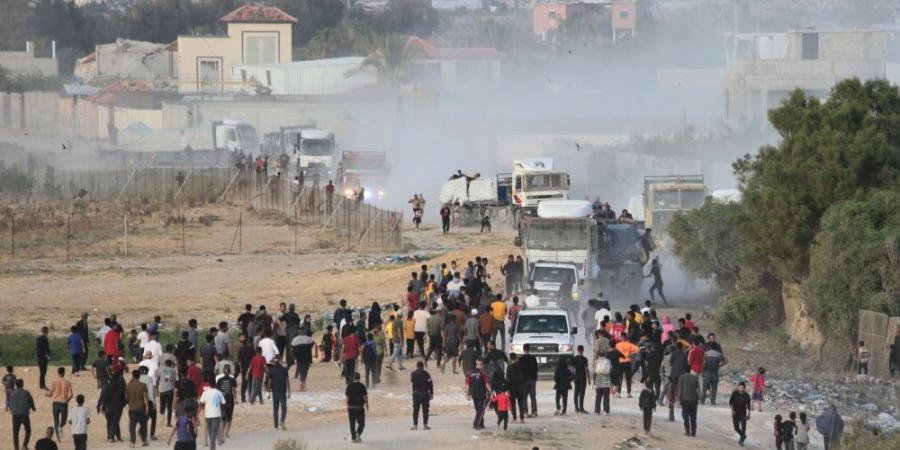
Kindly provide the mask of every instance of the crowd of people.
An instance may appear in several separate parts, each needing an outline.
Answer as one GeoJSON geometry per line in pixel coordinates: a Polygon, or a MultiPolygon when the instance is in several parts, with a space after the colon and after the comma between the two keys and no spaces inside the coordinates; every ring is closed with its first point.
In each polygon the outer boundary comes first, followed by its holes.
{"type": "MultiPolygon", "coordinates": [[[[361,442],[369,406],[368,389],[381,383],[383,371],[405,371],[405,364],[415,360],[415,369],[409,371],[413,411],[412,429],[430,429],[429,411],[436,387],[428,369],[432,362],[444,374],[448,366],[463,378],[464,393],[474,407],[473,429],[484,429],[487,412],[494,410],[498,427],[506,429],[510,421],[522,423],[538,417],[537,382],[542,368],[552,373],[556,415],[567,415],[570,395],[575,414],[588,414],[587,389],[594,385],[593,414],[611,414],[610,399],[636,396],[645,431],[650,433],[656,408],[668,407],[668,421],[675,421],[675,404],[679,405],[686,436],[696,436],[699,405],[718,402],[719,370],[729,362],[714,333],[702,334],[690,312],[674,321],[658,313],[651,300],[616,312],[604,301],[589,321],[594,330],[587,348],[579,344],[573,357],[558,358],[554,367],[542,367],[529,345],[524,345],[521,354],[506,351],[520,312],[541,302],[532,292],[520,303],[518,295],[523,294],[521,258],[510,257],[496,270],[484,256],[463,264],[422,265],[406,282],[406,302],[352,308],[346,300],[317,327],[309,314],[301,316],[293,305],[281,303],[275,312],[248,304],[235,323],[222,322],[203,330],[194,318],[178,336],[164,333],[160,316],[128,331],[114,314],[107,317],[96,331],[89,327],[87,313],[72,328],[66,341],[72,368],[59,367],[48,389],[45,379],[51,353],[46,326],[36,341],[40,388],[52,401],[53,436],[61,440],[68,424],[76,450],[85,448],[92,411],[105,419],[107,441],[147,446],[151,440],[175,441],[175,449],[195,449],[198,435],[212,450],[229,438],[235,403],[271,403],[273,429],[284,430],[292,383],[305,392],[310,368],[315,360],[334,364],[345,385],[346,408],[353,442],[361,442]],[[67,376],[78,376],[89,371],[100,394],[96,405],[84,405],[84,393],[75,393],[67,376]],[[168,437],[157,435],[157,421],[172,427],[168,437]],[[124,438],[120,425],[127,410],[128,437],[124,438]],[[99,344],[92,362],[87,356],[94,343],[99,344]],[[173,342],[160,342],[163,335],[173,342]]],[[[10,366],[3,380],[13,421],[14,449],[26,448],[31,438],[30,413],[36,410],[32,396],[10,366]]],[[[759,368],[748,381],[737,386],[728,401],[739,443],[743,444],[752,410],[761,411],[765,392],[765,368],[759,368]]],[[[776,420],[776,439],[785,449],[809,443],[806,415],[790,413],[787,420],[776,420]]],[[[838,415],[827,422],[830,440],[840,435],[838,415]]]]}

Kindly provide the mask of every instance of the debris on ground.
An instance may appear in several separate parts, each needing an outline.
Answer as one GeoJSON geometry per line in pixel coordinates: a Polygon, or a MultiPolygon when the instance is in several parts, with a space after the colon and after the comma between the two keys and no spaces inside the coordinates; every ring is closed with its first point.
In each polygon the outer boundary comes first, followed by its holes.
{"type": "Polygon", "coordinates": [[[635,435],[627,439],[614,445],[613,448],[617,450],[652,450],[656,448],[650,444],[646,438],[638,435],[635,435]]]}

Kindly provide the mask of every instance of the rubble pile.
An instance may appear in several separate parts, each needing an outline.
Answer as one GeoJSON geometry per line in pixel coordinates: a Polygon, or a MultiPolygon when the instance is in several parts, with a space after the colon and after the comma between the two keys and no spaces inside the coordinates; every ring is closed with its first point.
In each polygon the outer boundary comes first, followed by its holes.
{"type": "MultiPolygon", "coordinates": [[[[900,415],[900,399],[897,395],[897,385],[892,381],[864,375],[846,377],[839,381],[808,381],[771,379],[767,380],[766,403],[775,404],[775,410],[805,412],[814,417],[825,411],[829,404],[834,404],[845,420],[860,419],[885,434],[900,432],[900,423],[897,419],[900,415]]],[[[738,372],[733,372],[730,377],[733,384],[744,381],[738,372]]]]}

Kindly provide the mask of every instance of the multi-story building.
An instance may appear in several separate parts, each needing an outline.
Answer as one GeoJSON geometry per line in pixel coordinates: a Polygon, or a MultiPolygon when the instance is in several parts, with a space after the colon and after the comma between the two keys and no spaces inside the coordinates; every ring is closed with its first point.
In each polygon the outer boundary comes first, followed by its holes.
{"type": "Polygon", "coordinates": [[[885,56],[889,39],[888,32],[872,30],[827,30],[801,29],[780,33],[756,33],[731,35],[730,44],[727,48],[727,73],[725,85],[726,118],[739,122],[761,122],[766,120],[768,110],[776,106],[793,91],[798,88],[810,94],[825,97],[832,86],[844,79],[850,78],[871,79],[885,77],[885,56]]]}

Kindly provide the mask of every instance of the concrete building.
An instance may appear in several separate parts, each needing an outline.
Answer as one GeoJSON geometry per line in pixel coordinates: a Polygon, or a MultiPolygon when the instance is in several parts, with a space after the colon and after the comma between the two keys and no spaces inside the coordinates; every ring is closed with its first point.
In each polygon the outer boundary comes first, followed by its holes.
{"type": "Polygon", "coordinates": [[[97,45],[95,51],[76,61],[74,73],[85,84],[100,86],[123,79],[145,83],[153,86],[158,90],[173,90],[177,88],[176,78],[178,74],[177,61],[177,48],[174,42],[170,44],[164,44],[124,39],[118,39],[113,43],[97,45]]]}
{"type": "Polygon", "coordinates": [[[35,47],[33,41],[25,41],[25,51],[0,51],[0,66],[14,75],[20,75],[32,73],[39,73],[45,76],[58,76],[58,63],[56,57],[56,41],[51,42],[51,57],[47,58],[35,57],[35,47]]]}
{"type": "Polygon", "coordinates": [[[544,3],[535,5],[532,9],[533,21],[533,32],[545,42],[555,42],[559,41],[561,30],[558,29],[568,20],[574,20],[578,17],[590,22],[609,21],[603,18],[603,13],[606,6],[594,3],[544,3]]]}
{"type": "Polygon", "coordinates": [[[738,122],[761,122],[766,120],[768,110],[776,106],[796,88],[824,98],[832,86],[844,79],[856,77],[862,79],[885,78],[885,56],[889,39],[889,34],[883,31],[861,30],[826,30],[802,29],[781,33],[765,33],[737,34],[730,36],[731,44],[727,49],[727,73],[725,86],[726,118],[738,122]]]}
{"type": "Polygon", "coordinates": [[[233,67],[239,64],[268,64],[289,63],[292,58],[292,25],[298,20],[276,7],[256,5],[243,5],[220,19],[227,24],[226,35],[200,36],[179,36],[177,40],[178,63],[178,90],[182,93],[216,93],[231,92],[235,83],[241,83],[240,79],[233,79],[233,67]]]}
{"type": "Polygon", "coordinates": [[[614,43],[626,37],[633,37],[637,29],[637,4],[633,1],[621,1],[610,4],[611,16],[612,34],[614,43]]]}
{"type": "Polygon", "coordinates": [[[354,90],[377,83],[377,77],[374,69],[361,67],[365,57],[346,57],[340,58],[292,62],[288,63],[255,65],[249,64],[234,65],[232,77],[237,80],[241,80],[240,84],[235,86],[237,91],[247,94],[257,94],[263,92],[279,96],[332,96],[345,94],[354,90]]]}
{"type": "Polygon", "coordinates": [[[438,47],[418,37],[412,36],[406,41],[405,52],[409,59],[412,76],[419,82],[427,86],[450,89],[459,88],[465,88],[486,87],[498,84],[501,78],[501,68],[505,55],[501,52],[492,48],[460,48],[438,47]]]}

